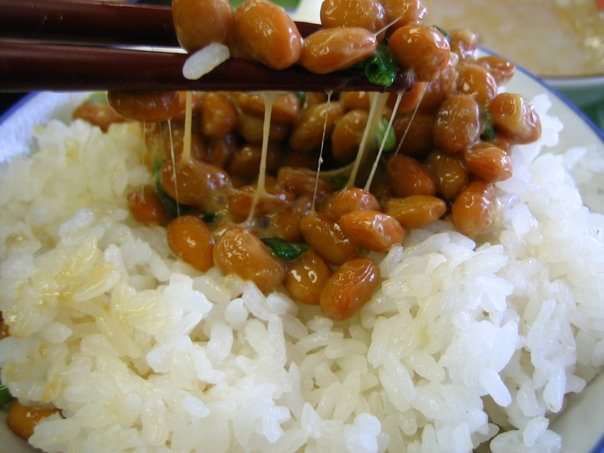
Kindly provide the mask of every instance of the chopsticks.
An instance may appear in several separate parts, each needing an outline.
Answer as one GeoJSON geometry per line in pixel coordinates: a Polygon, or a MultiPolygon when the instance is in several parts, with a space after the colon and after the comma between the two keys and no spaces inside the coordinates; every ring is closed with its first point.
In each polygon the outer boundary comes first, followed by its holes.
{"type": "MultiPolygon", "coordinates": [[[[179,46],[173,24],[171,8],[151,5],[89,0],[0,0],[0,39],[21,39],[90,44],[118,45],[179,46]]],[[[297,22],[300,33],[305,37],[318,29],[319,25],[303,22],[297,22]]]]}
{"type": "Polygon", "coordinates": [[[279,71],[272,70],[249,60],[234,58],[222,64],[198,80],[187,80],[182,75],[182,67],[187,55],[179,53],[139,51],[120,49],[25,43],[1,43],[0,48],[0,91],[33,91],[40,90],[63,91],[135,90],[243,91],[259,91],[263,90],[284,91],[391,91],[408,89],[412,79],[404,75],[386,90],[367,81],[360,70],[350,70],[322,75],[311,74],[300,66],[295,66],[279,71]]]}
{"type": "MultiPolygon", "coordinates": [[[[173,26],[171,9],[166,7],[136,4],[73,0],[0,0],[0,91],[35,91],[39,90],[68,91],[129,90],[257,91],[261,90],[292,91],[400,91],[409,88],[413,82],[411,74],[402,73],[391,87],[385,88],[368,82],[360,69],[355,68],[324,75],[313,74],[298,65],[277,72],[258,63],[233,57],[198,80],[192,81],[182,76],[182,67],[188,55],[166,47],[178,46],[173,26]],[[123,46],[143,45],[154,50],[136,50],[123,46]]],[[[296,22],[301,34],[305,36],[318,29],[319,25],[300,22],[296,22]]]]}
{"type": "Polygon", "coordinates": [[[118,45],[178,46],[172,20],[171,8],[159,6],[114,2],[71,0],[0,0],[0,39],[22,39],[91,44],[118,45]]]}

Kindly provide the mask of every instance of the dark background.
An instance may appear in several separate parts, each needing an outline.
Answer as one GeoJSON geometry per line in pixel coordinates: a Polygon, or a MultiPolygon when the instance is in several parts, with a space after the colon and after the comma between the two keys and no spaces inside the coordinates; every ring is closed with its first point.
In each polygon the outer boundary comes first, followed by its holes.
{"type": "Polygon", "coordinates": [[[4,113],[8,108],[23,97],[27,93],[0,93],[0,115],[4,113]]]}

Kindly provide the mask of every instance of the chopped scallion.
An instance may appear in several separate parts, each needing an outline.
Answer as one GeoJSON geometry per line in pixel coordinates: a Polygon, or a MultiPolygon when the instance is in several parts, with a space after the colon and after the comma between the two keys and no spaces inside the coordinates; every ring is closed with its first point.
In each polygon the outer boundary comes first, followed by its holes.
{"type": "Polygon", "coordinates": [[[344,188],[348,181],[349,177],[346,175],[342,173],[331,176],[328,180],[328,182],[333,191],[336,191],[341,189],[344,188]]]}
{"type": "Polygon", "coordinates": [[[380,44],[375,54],[367,59],[364,63],[363,67],[366,78],[372,83],[383,86],[388,86],[392,85],[398,73],[398,66],[394,57],[387,45],[380,44]]]}
{"type": "Polygon", "coordinates": [[[262,242],[270,248],[276,256],[282,259],[287,260],[292,260],[298,257],[307,250],[307,247],[295,242],[288,241],[280,238],[274,237],[269,238],[261,238],[262,242]]]}
{"type": "Polygon", "coordinates": [[[93,103],[108,103],[108,99],[107,94],[106,92],[97,92],[92,94],[87,98],[86,103],[90,104],[93,103]]]}
{"type": "Polygon", "coordinates": [[[433,25],[433,29],[434,28],[440,32],[444,37],[448,39],[449,37],[449,36],[448,32],[439,26],[437,25],[433,25]]]}
{"type": "Polygon", "coordinates": [[[383,140],[384,140],[384,136],[387,132],[387,137],[384,146],[384,151],[391,151],[395,148],[396,144],[396,136],[394,131],[392,127],[386,131],[388,127],[389,120],[385,118],[382,118],[379,123],[377,128],[376,137],[375,135],[376,142],[376,146],[380,147],[383,140]]]}
{"type": "Polygon", "coordinates": [[[493,141],[496,137],[496,135],[493,122],[491,116],[487,113],[483,113],[483,120],[484,128],[482,133],[479,137],[484,141],[489,141],[487,142],[493,141]]]}
{"type": "Polygon", "coordinates": [[[3,407],[14,399],[12,395],[10,393],[7,386],[0,382],[0,408],[2,408],[3,407]]]}
{"type": "Polygon", "coordinates": [[[155,188],[160,200],[170,217],[176,217],[185,214],[188,209],[188,207],[179,203],[175,200],[167,193],[165,191],[161,185],[160,176],[160,171],[163,164],[167,159],[163,159],[154,163],[152,171],[152,176],[155,182],[155,188]]]}
{"type": "Polygon", "coordinates": [[[299,91],[292,92],[298,99],[301,105],[304,105],[306,95],[305,92],[299,91]]]}
{"type": "Polygon", "coordinates": [[[201,219],[206,223],[211,224],[215,222],[217,220],[218,216],[216,213],[206,212],[201,216],[201,219]]]}
{"type": "Polygon", "coordinates": [[[151,175],[154,180],[159,180],[159,175],[162,165],[166,162],[167,158],[159,158],[161,159],[156,159],[152,164],[151,175]]]}
{"type": "Polygon", "coordinates": [[[168,213],[170,217],[176,217],[185,214],[188,209],[188,207],[179,203],[166,193],[158,180],[156,184],[156,190],[162,204],[168,213]]]}

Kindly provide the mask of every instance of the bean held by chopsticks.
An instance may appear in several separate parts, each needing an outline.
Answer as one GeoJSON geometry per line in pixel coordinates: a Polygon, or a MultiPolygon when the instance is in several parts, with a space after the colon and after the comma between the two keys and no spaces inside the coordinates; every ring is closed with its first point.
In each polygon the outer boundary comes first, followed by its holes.
{"type": "MultiPolygon", "coordinates": [[[[408,89],[413,83],[412,74],[402,71],[390,87],[386,88],[368,81],[359,67],[328,74],[315,75],[296,64],[277,72],[246,58],[231,58],[200,79],[193,82],[182,76],[182,68],[187,58],[185,54],[168,51],[152,52],[112,47],[101,47],[85,45],[64,45],[65,41],[76,44],[147,44],[155,46],[174,46],[177,42],[170,8],[145,5],[129,5],[100,2],[82,2],[71,0],[59,0],[36,2],[20,2],[0,0],[0,37],[17,41],[0,41],[0,91],[24,91],[45,90],[68,91],[91,90],[167,90],[278,90],[295,91],[332,90],[399,91],[408,89]],[[21,41],[25,39],[43,40],[43,42],[21,41]]],[[[303,38],[320,28],[315,24],[297,22],[296,26],[303,38]]]]}
{"type": "MultiPolygon", "coordinates": [[[[173,22],[172,8],[168,7],[120,2],[86,0],[0,0],[0,38],[14,40],[37,40],[47,42],[67,42],[77,44],[130,45],[141,45],[170,47],[179,46],[173,22]]],[[[304,37],[317,29],[319,25],[296,21],[300,34],[304,37]]]]}

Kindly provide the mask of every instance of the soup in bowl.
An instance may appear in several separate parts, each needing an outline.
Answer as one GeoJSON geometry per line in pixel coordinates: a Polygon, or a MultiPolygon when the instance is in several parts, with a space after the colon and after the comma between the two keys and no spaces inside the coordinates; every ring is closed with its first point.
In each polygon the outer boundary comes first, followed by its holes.
{"type": "Polygon", "coordinates": [[[479,34],[482,45],[511,59],[544,79],[579,105],[592,104],[604,98],[604,7],[601,2],[593,0],[505,0],[495,1],[465,0],[461,2],[451,2],[440,0],[425,0],[429,11],[426,21],[447,29],[465,27],[479,34]]]}

